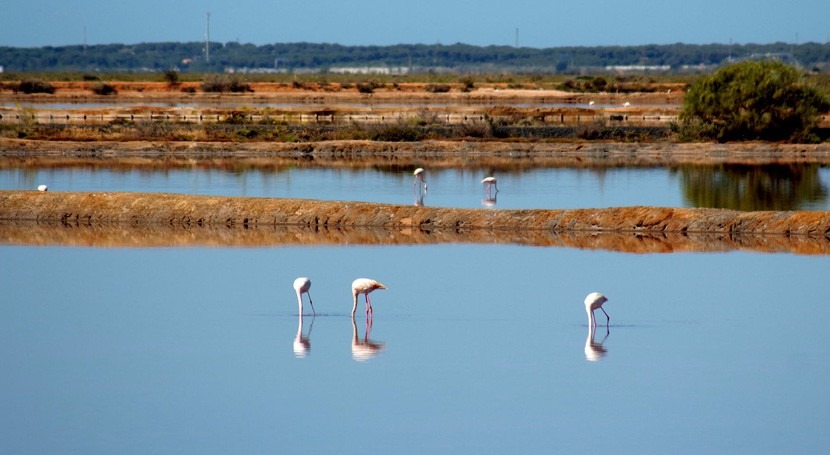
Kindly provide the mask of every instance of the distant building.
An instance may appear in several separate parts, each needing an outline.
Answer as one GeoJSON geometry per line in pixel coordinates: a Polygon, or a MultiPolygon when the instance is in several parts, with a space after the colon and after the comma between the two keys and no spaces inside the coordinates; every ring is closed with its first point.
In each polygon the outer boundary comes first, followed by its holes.
{"type": "Polygon", "coordinates": [[[363,67],[332,67],[328,69],[328,73],[341,74],[365,74],[388,75],[403,75],[409,73],[409,68],[405,67],[394,67],[378,66],[372,67],[367,66],[363,67]]]}

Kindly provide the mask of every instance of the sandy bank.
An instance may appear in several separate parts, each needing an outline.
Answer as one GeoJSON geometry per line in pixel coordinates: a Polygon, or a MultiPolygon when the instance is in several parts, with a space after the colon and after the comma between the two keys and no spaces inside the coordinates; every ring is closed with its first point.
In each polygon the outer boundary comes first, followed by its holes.
{"type": "Polygon", "coordinates": [[[272,245],[332,243],[398,244],[448,242],[501,243],[605,249],[632,252],[699,251],[742,249],[765,251],[785,251],[803,254],[830,254],[830,212],[740,212],[728,210],[645,207],[557,210],[509,210],[459,209],[348,202],[134,193],[76,193],[20,191],[0,191],[0,242],[30,244],[78,244],[122,246],[191,245],[272,245]]]}

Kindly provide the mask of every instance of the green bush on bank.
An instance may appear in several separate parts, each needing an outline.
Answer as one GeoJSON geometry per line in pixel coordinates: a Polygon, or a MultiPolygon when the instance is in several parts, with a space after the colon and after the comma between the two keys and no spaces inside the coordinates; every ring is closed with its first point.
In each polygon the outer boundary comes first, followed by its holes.
{"type": "Polygon", "coordinates": [[[686,93],[678,124],[672,125],[681,139],[729,141],[754,140],[800,142],[814,142],[818,140],[816,129],[823,114],[830,110],[830,96],[820,87],[806,84],[800,71],[793,67],[775,61],[746,61],[724,68],[709,76],[703,76],[693,83],[686,93]]]}

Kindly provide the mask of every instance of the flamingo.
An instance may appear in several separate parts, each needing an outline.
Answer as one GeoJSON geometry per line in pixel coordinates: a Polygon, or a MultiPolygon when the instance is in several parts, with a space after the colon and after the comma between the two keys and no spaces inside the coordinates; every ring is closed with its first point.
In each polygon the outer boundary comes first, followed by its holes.
{"type": "Polygon", "coordinates": [[[607,318],[607,327],[610,323],[610,317],[601,306],[609,300],[602,294],[598,292],[593,292],[587,295],[584,302],[589,321],[589,327],[596,327],[596,320],[593,312],[598,308],[601,309],[607,318]]]}
{"type": "Polygon", "coordinates": [[[414,183],[412,187],[417,188],[419,182],[423,183],[423,189],[425,193],[427,190],[427,184],[424,173],[426,171],[422,168],[418,168],[413,172],[414,178],[414,183]]]}
{"type": "Polygon", "coordinates": [[[358,295],[363,293],[365,297],[367,317],[371,315],[373,311],[369,297],[370,293],[377,289],[387,289],[386,286],[374,280],[366,278],[359,278],[353,281],[352,286],[353,302],[352,317],[354,318],[357,305],[358,295]]]}
{"type": "Polygon", "coordinates": [[[491,186],[494,188],[496,193],[498,192],[497,183],[497,179],[491,176],[485,178],[481,180],[481,183],[485,184],[485,193],[488,199],[491,199],[490,193],[491,191],[491,186]]]}
{"type": "Polygon", "coordinates": [[[302,295],[303,293],[307,294],[312,308],[313,314],[316,315],[316,311],[314,310],[313,303],[309,291],[311,286],[311,282],[309,278],[305,277],[300,277],[294,280],[293,286],[297,294],[298,301],[299,307],[299,314],[302,315],[303,313],[303,304],[302,295]]]}
{"type": "Polygon", "coordinates": [[[49,190],[48,189],[47,185],[43,184],[42,184],[37,187],[37,190],[41,192],[45,192],[49,190]]]}

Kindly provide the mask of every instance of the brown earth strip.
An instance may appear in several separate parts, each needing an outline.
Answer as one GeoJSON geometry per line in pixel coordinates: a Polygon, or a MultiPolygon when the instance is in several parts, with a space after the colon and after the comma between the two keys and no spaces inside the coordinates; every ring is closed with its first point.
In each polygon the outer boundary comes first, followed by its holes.
{"type": "Polygon", "coordinates": [[[497,243],[603,249],[629,252],[722,251],[737,249],[805,254],[830,254],[830,212],[741,212],[729,210],[646,207],[628,207],[601,209],[525,210],[458,209],[350,202],[136,193],[80,193],[17,191],[0,191],[0,242],[15,244],[45,244],[123,246],[198,245],[252,246],[318,244],[406,244],[454,242],[497,243]]]}

